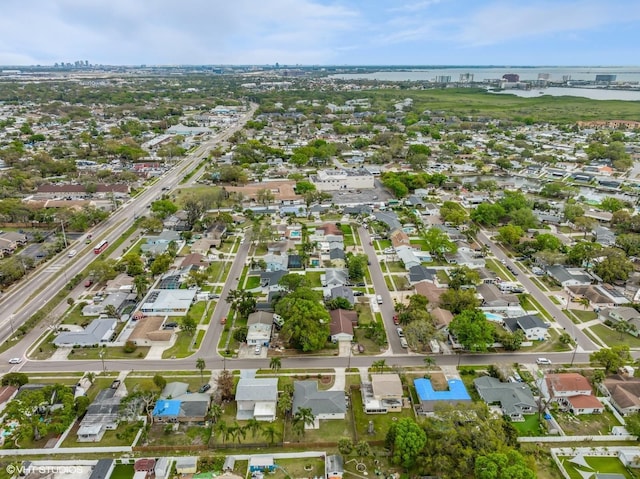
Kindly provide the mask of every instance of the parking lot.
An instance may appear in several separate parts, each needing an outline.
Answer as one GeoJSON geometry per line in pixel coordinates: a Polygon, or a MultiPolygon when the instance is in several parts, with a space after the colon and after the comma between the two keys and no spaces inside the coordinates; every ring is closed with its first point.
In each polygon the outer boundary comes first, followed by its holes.
{"type": "Polygon", "coordinates": [[[365,204],[375,202],[386,202],[394,197],[387,191],[383,188],[380,182],[376,179],[375,183],[376,187],[372,189],[354,190],[342,190],[333,192],[332,202],[336,204],[365,204]]]}

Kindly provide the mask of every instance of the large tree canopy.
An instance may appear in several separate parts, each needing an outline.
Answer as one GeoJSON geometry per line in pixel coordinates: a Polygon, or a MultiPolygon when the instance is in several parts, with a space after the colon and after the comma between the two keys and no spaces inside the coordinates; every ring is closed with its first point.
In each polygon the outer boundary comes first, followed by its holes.
{"type": "Polygon", "coordinates": [[[288,294],[277,302],[275,312],[284,318],[284,324],[281,331],[281,336],[287,340],[292,346],[305,352],[316,351],[320,349],[326,344],[329,334],[329,326],[330,316],[322,303],[317,292],[307,287],[300,287],[295,291],[288,294]]]}

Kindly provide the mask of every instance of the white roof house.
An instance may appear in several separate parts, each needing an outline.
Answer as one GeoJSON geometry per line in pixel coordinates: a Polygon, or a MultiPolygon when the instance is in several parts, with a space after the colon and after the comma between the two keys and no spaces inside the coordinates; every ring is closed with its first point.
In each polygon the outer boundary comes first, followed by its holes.
{"type": "Polygon", "coordinates": [[[145,299],[140,309],[144,314],[151,315],[184,316],[194,301],[196,294],[196,290],[186,289],[164,289],[162,290],[151,290],[145,299]]]}
{"type": "Polygon", "coordinates": [[[60,347],[87,346],[91,346],[110,341],[114,333],[117,323],[116,319],[111,318],[109,319],[97,319],[91,322],[83,331],[75,332],[68,332],[60,333],[53,341],[56,346],[60,347]]]}

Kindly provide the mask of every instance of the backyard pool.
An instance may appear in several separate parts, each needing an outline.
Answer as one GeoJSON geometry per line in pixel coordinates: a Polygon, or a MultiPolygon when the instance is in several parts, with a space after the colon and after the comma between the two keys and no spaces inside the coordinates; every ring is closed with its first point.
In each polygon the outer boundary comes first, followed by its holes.
{"type": "Polygon", "coordinates": [[[293,239],[294,238],[301,238],[302,234],[302,232],[298,230],[292,230],[294,231],[290,231],[289,237],[293,239]]]}
{"type": "Polygon", "coordinates": [[[485,316],[488,319],[486,320],[497,322],[503,322],[504,318],[503,316],[498,314],[488,312],[484,312],[485,316]]]}

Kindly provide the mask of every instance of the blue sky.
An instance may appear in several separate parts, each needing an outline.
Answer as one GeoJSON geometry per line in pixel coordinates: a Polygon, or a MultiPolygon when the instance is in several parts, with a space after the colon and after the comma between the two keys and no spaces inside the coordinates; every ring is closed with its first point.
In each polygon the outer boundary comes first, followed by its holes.
{"type": "Polygon", "coordinates": [[[86,60],[98,64],[274,64],[429,65],[639,65],[638,44],[640,25],[640,1],[635,0],[319,0],[3,0],[0,20],[0,65],[51,64],[62,61],[86,60]]]}

